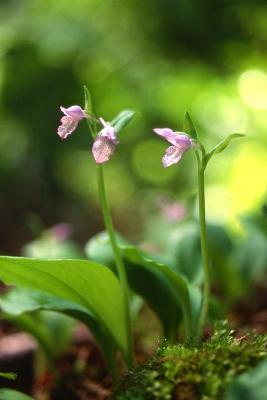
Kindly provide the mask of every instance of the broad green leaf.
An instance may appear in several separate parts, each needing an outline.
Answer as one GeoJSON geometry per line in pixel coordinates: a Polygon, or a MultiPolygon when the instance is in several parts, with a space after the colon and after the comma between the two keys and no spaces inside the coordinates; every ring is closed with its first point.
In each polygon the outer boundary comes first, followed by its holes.
{"type": "Polygon", "coordinates": [[[33,398],[26,395],[22,393],[9,389],[0,389],[0,399],[3,400],[34,400],[33,398]]]}
{"type": "MultiPolygon", "coordinates": [[[[86,244],[85,249],[85,253],[89,259],[98,263],[109,266],[109,267],[113,267],[114,261],[114,254],[110,243],[108,234],[105,230],[91,237],[86,244]]],[[[116,240],[118,245],[120,246],[123,244],[129,244],[120,234],[116,232],[116,240]]],[[[115,271],[115,264],[114,269],[115,271]]]]}
{"type": "Polygon", "coordinates": [[[0,308],[11,318],[16,319],[15,323],[23,329],[34,335],[46,353],[51,362],[59,349],[54,348],[56,339],[52,337],[48,327],[44,320],[36,321],[36,316],[29,315],[24,313],[33,312],[39,310],[47,310],[60,312],[77,319],[85,323],[90,328],[102,350],[109,366],[113,359],[114,343],[111,336],[94,315],[86,308],[76,303],[68,301],[41,291],[24,288],[15,288],[6,294],[1,296],[0,301],[0,308]]]}
{"type": "MultiPolygon", "coordinates": [[[[179,223],[177,226],[169,226],[169,230],[165,232],[164,237],[161,239],[159,235],[157,239],[157,244],[161,249],[167,261],[161,260],[166,264],[179,273],[187,277],[188,281],[193,285],[198,285],[202,284],[203,280],[202,259],[201,255],[200,234],[199,224],[197,220],[193,219],[179,223]]],[[[231,265],[232,255],[234,244],[227,231],[222,225],[209,223],[207,226],[207,235],[209,247],[209,252],[211,265],[212,279],[218,287],[222,289],[225,294],[225,303],[231,303],[235,298],[243,293],[243,287],[242,280],[238,271],[231,265]],[[232,278],[229,280],[229,275],[232,278]]]]}
{"type": "Polygon", "coordinates": [[[15,373],[11,373],[13,372],[6,373],[0,372],[0,376],[1,378],[5,378],[11,380],[15,380],[17,378],[17,374],[15,373]]]}
{"type": "Polygon", "coordinates": [[[237,133],[231,134],[227,137],[227,138],[218,143],[206,156],[206,164],[214,154],[217,154],[223,151],[229,144],[233,139],[240,138],[245,136],[244,134],[237,133]]]}
{"type": "Polygon", "coordinates": [[[43,322],[39,321],[41,324],[34,320],[31,315],[26,315],[23,313],[38,310],[50,310],[63,312],[65,314],[80,320],[86,324],[91,330],[100,346],[102,350],[110,370],[112,370],[114,366],[114,342],[111,336],[99,321],[85,308],[79,305],[51,295],[43,292],[21,288],[16,288],[0,298],[0,305],[4,312],[14,316],[18,325],[34,335],[46,352],[49,360],[52,361],[55,353],[54,342],[51,337],[51,332],[47,332],[47,326],[43,326],[43,322]]]}
{"type": "MultiPolygon", "coordinates": [[[[192,334],[191,319],[191,310],[190,297],[186,280],[179,274],[175,272],[165,265],[161,263],[157,262],[153,260],[145,253],[132,246],[121,245],[121,248],[125,257],[127,261],[133,264],[133,269],[132,273],[139,279],[142,279],[142,274],[135,274],[135,270],[139,265],[143,270],[146,269],[151,274],[155,274],[157,271],[161,273],[161,280],[165,279],[168,285],[168,289],[170,293],[175,300],[178,307],[181,307],[186,326],[187,332],[190,336],[192,334]]],[[[146,287],[143,294],[144,298],[145,296],[146,287]]],[[[148,280],[147,285],[148,287],[150,284],[148,280]]],[[[139,282],[137,288],[137,290],[139,286],[139,282]]],[[[162,301],[162,297],[160,300],[162,301]]],[[[165,312],[166,314],[166,307],[165,312]]]]}
{"type": "Polygon", "coordinates": [[[70,345],[74,327],[74,319],[67,316],[62,313],[63,311],[67,315],[65,308],[60,309],[61,313],[48,311],[41,311],[31,312],[37,310],[41,310],[45,307],[51,309],[53,299],[58,304],[60,300],[51,298],[51,304],[50,306],[36,302],[37,298],[44,300],[44,296],[40,293],[29,290],[31,289],[15,288],[6,294],[0,297],[0,307],[5,313],[4,318],[11,320],[14,325],[34,336],[43,350],[46,356],[48,361],[52,362],[59,355],[70,345]],[[35,299],[35,304],[33,303],[32,299],[35,299]]]}
{"type": "MultiPolygon", "coordinates": [[[[57,355],[61,355],[61,351],[64,347],[65,340],[63,336],[63,346],[61,341],[53,341],[52,335],[46,323],[46,320],[42,319],[42,313],[40,310],[39,312],[22,314],[14,317],[14,316],[7,314],[3,314],[3,317],[7,320],[11,321],[13,325],[23,331],[28,333],[32,335],[38,343],[40,347],[43,351],[47,362],[51,367],[57,355]]],[[[62,314],[57,313],[57,317],[66,317],[62,314]]]]}
{"type": "Polygon", "coordinates": [[[223,400],[266,400],[267,390],[267,361],[266,359],[258,365],[247,372],[239,376],[231,383],[226,391],[225,395],[223,396],[223,400]]]}
{"type": "Polygon", "coordinates": [[[135,111],[129,110],[125,110],[121,112],[111,121],[111,124],[115,129],[118,132],[124,128],[130,122],[133,117],[135,113],[135,111]]]}
{"type": "Polygon", "coordinates": [[[127,345],[125,325],[124,323],[125,319],[123,303],[123,294],[118,280],[112,271],[102,265],[92,262],[80,260],[41,260],[19,257],[8,257],[2,256],[0,259],[0,279],[5,283],[41,291],[78,305],[92,313],[97,321],[104,326],[124,353],[126,353],[127,345]]]}
{"type": "MultiPolygon", "coordinates": [[[[190,297],[186,281],[180,274],[173,271],[165,265],[154,260],[144,252],[128,244],[124,241],[119,240],[119,244],[126,266],[126,270],[130,286],[132,290],[144,298],[159,317],[164,327],[166,336],[172,336],[181,320],[182,313],[185,319],[188,331],[191,333],[191,310],[190,297]]],[[[105,232],[96,236],[89,241],[86,247],[86,252],[89,258],[96,260],[106,258],[105,262],[111,266],[113,263],[113,257],[111,252],[108,238],[105,232]]]]}
{"type": "Polygon", "coordinates": [[[196,129],[190,116],[188,112],[186,110],[184,117],[183,128],[183,132],[187,133],[189,135],[194,139],[197,140],[198,137],[196,129]]]}

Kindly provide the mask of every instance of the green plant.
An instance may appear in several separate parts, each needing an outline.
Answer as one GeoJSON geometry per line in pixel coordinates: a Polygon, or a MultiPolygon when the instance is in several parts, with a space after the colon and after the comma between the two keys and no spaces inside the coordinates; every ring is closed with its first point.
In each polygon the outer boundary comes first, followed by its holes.
{"type": "Polygon", "coordinates": [[[169,345],[166,341],[162,342],[155,357],[144,365],[128,374],[113,395],[112,400],[131,400],[135,399],[154,400],[223,400],[224,393],[229,384],[234,381],[235,377],[255,366],[267,356],[267,336],[248,335],[239,339],[233,337],[233,332],[228,329],[224,323],[216,328],[211,338],[197,345],[191,342],[181,345],[169,345]]]}
{"type": "Polygon", "coordinates": [[[128,368],[133,366],[132,322],[130,312],[130,288],[147,300],[159,316],[165,329],[166,337],[175,341],[179,324],[183,320],[185,339],[201,338],[208,315],[210,296],[210,264],[207,239],[205,210],[204,175],[205,169],[212,156],[223,151],[234,138],[244,136],[240,134],[232,134],[213,148],[210,152],[206,152],[198,137],[190,116],[186,113],[184,125],[185,132],[175,132],[168,128],[157,128],[153,131],[172,144],[167,150],[163,158],[164,168],[178,162],[187,150],[193,149],[196,155],[198,170],[198,190],[200,233],[204,279],[203,295],[199,295],[199,289],[189,284],[182,274],[159,262],[153,257],[126,243],[120,243],[114,229],[105,186],[103,164],[111,160],[118,144],[117,135],[133,118],[134,112],[130,110],[121,111],[110,123],[94,114],[90,93],[85,86],[85,105],[83,110],[80,106],[60,107],[63,114],[57,134],[63,141],[74,132],[81,120],[86,119],[93,143],[92,154],[97,165],[99,197],[113,259],[113,272],[107,267],[108,263],[101,254],[100,263],[91,261],[98,260],[89,247],[89,261],[72,259],[51,260],[0,256],[0,278],[5,283],[21,287],[23,291],[15,291],[13,295],[5,297],[2,302],[5,309],[11,308],[13,312],[19,314],[30,311],[43,309],[62,312],[85,322],[92,331],[103,352],[114,380],[118,379],[119,373],[116,358],[117,349],[121,351],[128,368]],[[17,305],[14,309],[14,298],[17,305]]]}
{"type": "MultiPolygon", "coordinates": [[[[1,390],[0,388],[0,399],[3,400],[33,400],[32,398],[24,394],[10,389],[6,389],[2,388],[1,390]]],[[[17,376],[17,375],[13,373],[6,373],[0,372],[0,378],[10,379],[11,380],[15,380],[17,376]]]]}
{"type": "Polygon", "coordinates": [[[0,396],[1,400],[34,400],[33,398],[26,395],[17,391],[16,391],[9,389],[0,389],[0,396]]]}

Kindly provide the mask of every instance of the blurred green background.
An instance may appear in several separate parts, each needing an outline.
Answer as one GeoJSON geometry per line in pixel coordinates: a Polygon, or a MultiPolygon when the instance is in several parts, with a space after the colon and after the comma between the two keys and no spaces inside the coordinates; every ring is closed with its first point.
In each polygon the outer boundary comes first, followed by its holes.
{"type": "Polygon", "coordinates": [[[158,196],[169,196],[186,204],[193,203],[196,190],[196,169],[193,154],[188,153],[179,165],[163,170],[160,159],[167,144],[152,133],[152,127],[169,127],[181,131],[184,111],[189,111],[199,131],[202,142],[209,148],[230,133],[241,132],[247,135],[246,139],[233,142],[225,152],[213,159],[207,172],[207,219],[225,224],[232,229],[238,229],[239,216],[250,211],[260,211],[266,201],[267,171],[267,5],[265,0],[222,1],[218,0],[105,0],[2,0],[0,4],[0,193],[0,249],[2,253],[17,254],[23,244],[32,239],[39,229],[64,221],[72,224],[75,238],[83,244],[91,235],[104,228],[99,210],[94,163],[90,151],[92,143],[83,120],[76,132],[67,141],[61,142],[56,132],[61,116],[58,106],[83,105],[83,84],[87,85],[92,93],[96,112],[107,120],[112,119],[121,109],[132,108],[140,112],[131,124],[119,137],[120,143],[112,160],[105,168],[109,195],[117,228],[131,239],[140,239],[144,226],[144,221],[156,211],[158,196]]]}

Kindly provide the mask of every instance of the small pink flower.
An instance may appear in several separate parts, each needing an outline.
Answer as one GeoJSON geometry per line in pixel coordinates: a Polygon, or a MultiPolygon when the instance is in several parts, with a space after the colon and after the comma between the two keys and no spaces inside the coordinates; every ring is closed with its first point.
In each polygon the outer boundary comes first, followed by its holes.
{"type": "Polygon", "coordinates": [[[61,119],[61,124],[58,128],[57,132],[58,134],[62,140],[66,139],[76,128],[80,120],[86,117],[86,114],[84,110],[79,106],[74,105],[68,108],[60,107],[61,111],[65,114],[61,119]]]}
{"type": "Polygon", "coordinates": [[[160,136],[161,136],[173,145],[168,147],[165,154],[162,159],[163,165],[165,168],[175,163],[178,163],[185,151],[192,147],[192,141],[186,133],[182,132],[175,132],[168,128],[156,128],[152,130],[160,136]]]}
{"type": "Polygon", "coordinates": [[[187,210],[183,204],[177,201],[173,201],[167,198],[163,197],[162,197],[157,200],[157,204],[161,211],[165,219],[171,222],[175,221],[179,221],[185,218],[187,214],[187,210]]]}
{"type": "Polygon", "coordinates": [[[67,223],[60,223],[53,226],[49,229],[49,233],[56,239],[60,241],[62,241],[68,239],[72,234],[73,230],[71,225],[67,223]]]}
{"type": "Polygon", "coordinates": [[[96,163],[100,164],[109,161],[113,154],[115,150],[116,144],[118,143],[116,135],[117,135],[115,128],[111,126],[109,122],[105,122],[102,118],[99,118],[99,119],[103,126],[103,128],[95,140],[93,144],[92,152],[96,163]]]}

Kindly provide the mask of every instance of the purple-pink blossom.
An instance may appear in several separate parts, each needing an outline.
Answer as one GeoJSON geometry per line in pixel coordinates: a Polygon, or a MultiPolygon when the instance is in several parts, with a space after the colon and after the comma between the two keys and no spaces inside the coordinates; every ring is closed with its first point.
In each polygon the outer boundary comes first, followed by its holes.
{"type": "Polygon", "coordinates": [[[157,204],[161,211],[165,219],[171,222],[175,221],[179,221],[185,218],[187,214],[187,211],[185,207],[182,203],[177,201],[173,201],[168,198],[164,197],[161,197],[157,199],[157,204]]]}
{"type": "Polygon", "coordinates": [[[105,122],[102,118],[98,118],[103,126],[103,128],[98,135],[93,144],[92,152],[96,163],[101,164],[106,162],[110,160],[115,150],[116,144],[118,143],[117,138],[117,134],[115,128],[111,126],[110,122],[105,122]]]}
{"type": "Polygon", "coordinates": [[[156,128],[152,130],[158,135],[161,136],[170,143],[173,145],[168,147],[162,159],[163,165],[165,168],[171,165],[179,162],[182,156],[188,149],[192,147],[192,140],[186,133],[182,132],[175,132],[169,128],[156,128]]]}
{"type": "Polygon", "coordinates": [[[60,108],[64,115],[61,119],[61,124],[58,128],[57,132],[61,139],[63,140],[67,138],[76,128],[80,120],[86,117],[86,113],[85,112],[80,106],[75,105],[67,108],[65,108],[61,106],[60,108]]]}
{"type": "Polygon", "coordinates": [[[72,235],[73,229],[71,225],[67,223],[60,223],[53,226],[49,229],[49,231],[54,238],[60,241],[66,240],[67,239],[72,235]]]}

